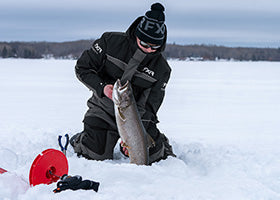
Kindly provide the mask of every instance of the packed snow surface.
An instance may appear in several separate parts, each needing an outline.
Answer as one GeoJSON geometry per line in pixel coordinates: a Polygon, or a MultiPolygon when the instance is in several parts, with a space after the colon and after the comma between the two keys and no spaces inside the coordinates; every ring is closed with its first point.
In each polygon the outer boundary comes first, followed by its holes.
{"type": "Polygon", "coordinates": [[[0,199],[39,200],[57,199],[61,200],[78,199],[135,199],[148,200],[152,199],[197,200],[280,200],[280,62],[201,62],[169,61],[172,71],[172,75],[166,90],[166,98],[159,112],[159,129],[168,136],[178,158],[169,158],[149,166],[138,166],[130,164],[128,160],[122,157],[119,150],[115,148],[115,160],[92,161],[76,157],[71,146],[68,150],[67,155],[69,166],[69,175],[80,175],[85,179],[95,180],[101,183],[98,193],[83,190],[75,191],[70,190],[55,194],[51,191],[56,187],[56,183],[29,187],[29,170],[35,157],[44,150],[50,148],[59,149],[57,139],[58,135],[74,134],[82,130],[83,126],[82,122],[84,114],[87,110],[86,102],[92,93],[76,79],[74,70],[75,60],[40,60],[18,59],[0,59],[0,166],[10,172],[0,175],[0,199]]]}

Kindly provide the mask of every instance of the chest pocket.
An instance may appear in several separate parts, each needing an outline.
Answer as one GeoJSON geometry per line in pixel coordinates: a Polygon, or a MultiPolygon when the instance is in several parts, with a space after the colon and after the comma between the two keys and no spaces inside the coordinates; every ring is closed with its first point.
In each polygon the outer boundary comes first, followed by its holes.
{"type": "Polygon", "coordinates": [[[152,86],[157,80],[154,78],[148,75],[143,72],[141,72],[137,70],[132,79],[132,82],[133,84],[143,88],[148,88],[152,87],[152,86]]]}
{"type": "Polygon", "coordinates": [[[117,58],[111,56],[107,54],[106,55],[106,61],[105,68],[106,73],[110,76],[112,80],[111,82],[114,83],[116,80],[121,78],[124,72],[125,67],[127,64],[121,60],[117,58]]]}
{"type": "MultiPolygon", "coordinates": [[[[154,78],[150,76],[143,72],[136,70],[135,74],[133,76],[131,81],[133,85],[143,88],[147,88],[152,87],[152,86],[157,80],[154,78]]],[[[128,64],[119,59],[114,57],[107,54],[107,60],[111,63],[112,63],[119,68],[118,73],[117,73],[113,75],[116,79],[121,77],[126,68],[127,68],[128,64]],[[121,75],[119,70],[121,70],[122,74],[121,75]]]]}

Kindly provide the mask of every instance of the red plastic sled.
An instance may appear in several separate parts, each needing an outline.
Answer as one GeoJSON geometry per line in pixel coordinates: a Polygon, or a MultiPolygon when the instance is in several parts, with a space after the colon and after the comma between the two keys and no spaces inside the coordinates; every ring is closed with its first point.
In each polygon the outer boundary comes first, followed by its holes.
{"type": "Polygon", "coordinates": [[[30,169],[29,178],[29,182],[31,186],[34,186],[40,184],[50,184],[57,181],[62,175],[67,174],[68,174],[68,164],[66,156],[60,151],[53,149],[47,149],[37,156],[33,162],[30,169]]]}
{"type": "Polygon", "coordinates": [[[4,170],[6,169],[0,168],[0,174],[2,174],[8,171],[4,170]]]}

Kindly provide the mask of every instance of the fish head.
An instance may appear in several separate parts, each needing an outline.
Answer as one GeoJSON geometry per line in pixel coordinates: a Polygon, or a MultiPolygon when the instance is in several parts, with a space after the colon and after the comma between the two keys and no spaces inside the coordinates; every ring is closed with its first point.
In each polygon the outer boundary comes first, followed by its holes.
{"type": "Polygon", "coordinates": [[[114,85],[113,92],[113,100],[116,105],[121,108],[125,108],[131,105],[131,101],[132,89],[128,80],[124,85],[122,85],[120,80],[118,79],[114,85]]]}

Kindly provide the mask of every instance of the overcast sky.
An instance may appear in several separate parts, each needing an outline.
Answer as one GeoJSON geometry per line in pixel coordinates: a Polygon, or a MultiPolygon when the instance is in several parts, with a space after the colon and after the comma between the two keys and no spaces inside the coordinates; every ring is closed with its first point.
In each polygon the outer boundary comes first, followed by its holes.
{"type": "Polygon", "coordinates": [[[166,9],[166,23],[168,30],[168,42],[179,44],[209,44],[231,46],[274,47],[280,47],[280,0],[170,0],[162,1],[140,0],[46,0],[0,0],[0,41],[69,41],[83,39],[94,39],[100,37],[104,31],[125,31],[128,27],[138,16],[143,15],[146,11],[150,9],[150,5],[155,2],[162,2],[166,9]]]}

